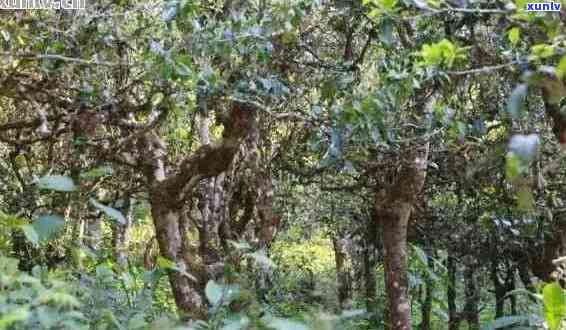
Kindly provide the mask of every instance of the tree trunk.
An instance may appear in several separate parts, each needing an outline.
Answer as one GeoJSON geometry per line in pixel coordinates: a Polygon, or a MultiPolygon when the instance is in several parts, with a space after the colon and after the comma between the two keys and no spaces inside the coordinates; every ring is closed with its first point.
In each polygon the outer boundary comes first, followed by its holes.
{"type": "Polygon", "coordinates": [[[382,239],[384,247],[384,267],[387,292],[389,303],[390,322],[393,329],[400,330],[411,329],[411,310],[408,292],[407,265],[407,245],[406,238],[408,222],[411,210],[411,205],[407,203],[391,206],[391,210],[387,212],[382,210],[380,214],[382,233],[382,239]]]}
{"type": "MultiPolygon", "coordinates": [[[[161,255],[167,259],[174,262],[179,269],[192,273],[184,260],[184,255],[183,236],[187,234],[182,230],[184,217],[181,214],[182,210],[167,207],[167,203],[162,200],[163,195],[155,192],[151,195],[152,213],[156,232],[156,236],[159,246],[161,255]]],[[[175,301],[180,313],[189,318],[203,320],[207,318],[207,306],[205,301],[203,292],[198,289],[198,283],[192,282],[189,278],[178,271],[174,270],[168,270],[168,274],[175,301]]]]}
{"type": "Polygon", "coordinates": [[[456,285],[456,266],[455,261],[453,257],[449,255],[447,260],[448,282],[447,290],[448,310],[449,317],[448,328],[450,330],[458,330],[460,321],[460,316],[457,310],[456,300],[457,296],[456,285]]]}
{"type": "Polygon", "coordinates": [[[491,268],[491,279],[493,283],[494,287],[494,292],[495,296],[496,306],[495,318],[498,318],[504,316],[505,294],[506,292],[504,284],[501,281],[499,277],[498,266],[499,261],[492,261],[491,268]]]}
{"type": "Polygon", "coordinates": [[[256,105],[243,101],[233,100],[227,117],[222,117],[224,129],[222,139],[217,143],[203,145],[191,155],[185,158],[175,170],[169,172],[165,167],[166,146],[154,132],[147,133],[137,141],[138,162],[151,186],[150,193],[151,211],[161,256],[175,263],[176,270],[168,269],[168,275],[175,301],[180,313],[189,318],[203,320],[207,319],[207,306],[204,295],[206,267],[195,255],[186,241],[187,237],[188,220],[185,214],[185,203],[192,197],[197,186],[204,179],[215,177],[228,169],[240,147],[241,141],[255,124],[256,105]],[[196,279],[189,278],[183,272],[191,273],[196,279]]]}
{"type": "Polygon", "coordinates": [[[112,235],[112,242],[114,254],[116,261],[120,267],[125,268],[128,263],[128,248],[130,235],[130,231],[133,220],[133,213],[135,204],[135,200],[130,196],[124,196],[123,203],[119,208],[125,216],[126,222],[123,224],[115,223],[112,227],[113,232],[112,235]]]}
{"type": "MultiPolygon", "coordinates": [[[[424,301],[421,305],[421,312],[422,318],[420,326],[420,330],[431,330],[431,318],[433,295],[434,287],[435,287],[433,279],[427,274],[425,277],[425,296],[424,301]]],[[[434,263],[432,257],[433,250],[430,248],[427,249],[428,258],[427,263],[430,270],[433,271],[434,267],[434,263]]]]}
{"type": "Polygon", "coordinates": [[[374,260],[376,258],[371,254],[375,254],[368,248],[364,252],[364,270],[365,292],[365,298],[366,308],[369,314],[375,314],[377,311],[377,304],[376,300],[377,296],[376,275],[375,268],[376,264],[374,260]]]}
{"type": "Polygon", "coordinates": [[[419,150],[404,150],[400,153],[401,159],[395,173],[388,173],[388,177],[392,176],[393,180],[383,185],[376,195],[376,214],[382,230],[382,240],[384,247],[384,266],[386,286],[389,305],[389,321],[393,329],[398,330],[412,329],[411,308],[408,292],[407,263],[407,229],[413,206],[424,184],[428,161],[429,143],[425,143],[419,150]]]}
{"type": "Polygon", "coordinates": [[[352,305],[352,279],[347,248],[348,241],[344,238],[335,238],[333,240],[333,245],[335,254],[335,258],[337,278],[337,291],[340,311],[351,309],[352,305]]]}
{"type": "Polygon", "coordinates": [[[367,312],[371,314],[372,321],[374,320],[378,309],[377,302],[377,294],[376,271],[375,269],[377,264],[376,247],[376,241],[378,238],[377,226],[376,222],[369,219],[368,228],[365,238],[365,244],[363,252],[364,277],[365,287],[365,300],[367,312]]]}
{"type": "Polygon", "coordinates": [[[479,295],[475,271],[476,266],[475,264],[466,265],[464,272],[465,290],[466,300],[464,310],[464,314],[470,330],[474,330],[479,329],[479,314],[478,305],[480,296],[479,295]]]}

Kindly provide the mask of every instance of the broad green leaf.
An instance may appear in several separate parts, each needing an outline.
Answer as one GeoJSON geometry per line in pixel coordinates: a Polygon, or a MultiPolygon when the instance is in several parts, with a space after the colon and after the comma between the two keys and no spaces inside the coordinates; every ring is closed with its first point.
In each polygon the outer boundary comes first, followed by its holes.
{"type": "Polygon", "coordinates": [[[509,153],[506,158],[506,178],[511,181],[520,175],[522,171],[522,166],[521,159],[516,155],[512,153],[509,153]]]}
{"type": "Polygon", "coordinates": [[[27,240],[36,245],[39,243],[39,236],[32,225],[28,224],[25,224],[21,226],[20,227],[24,234],[27,240]]]}
{"type": "Polygon", "coordinates": [[[511,137],[509,144],[509,149],[513,154],[517,156],[526,163],[528,163],[536,157],[538,148],[540,141],[538,134],[530,134],[526,135],[520,134],[516,134],[511,137]]]}
{"type": "Polygon", "coordinates": [[[386,45],[392,45],[394,41],[393,22],[389,19],[383,19],[381,24],[380,29],[379,39],[386,45]]]}
{"type": "Polygon", "coordinates": [[[506,297],[513,295],[525,294],[526,295],[534,299],[539,302],[543,302],[543,298],[542,295],[534,293],[528,290],[523,288],[519,288],[519,289],[512,290],[508,292],[507,293],[505,296],[506,297]]]}
{"type": "Polygon", "coordinates": [[[561,100],[566,96],[566,87],[561,79],[559,78],[555,67],[549,66],[540,66],[536,72],[525,75],[527,81],[530,86],[535,86],[542,89],[545,93],[546,101],[552,104],[560,104],[561,100]]]}
{"type": "Polygon", "coordinates": [[[147,328],[147,322],[145,319],[146,315],[143,313],[136,313],[128,322],[128,329],[143,329],[147,328]]]}
{"type": "Polygon", "coordinates": [[[60,216],[56,215],[43,215],[38,218],[38,220],[34,221],[32,225],[34,229],[38,236],[39,241],[44,241],[48,240],[52,238],[63,229],[65,222],[64,218],[60,216]]]}
{"type": "Polygon", "coordinates": [[[205,294],[210,303],[215,306],[220,303],[225,304],[229,304],[232,300],[238,296],[240,291],[238,286],[234,285],[221,285],[217,283],[213,280],[210,280],[207,284],[205,288],[205,294]]]}
{"type": "Polygon", "coordinates": [[[31,314],[28,307],[27,306],[23,307],[17,307],[3,312],[3,315],[0,316],[0,329],[9,329],[11,325],[15,323],[20,321],[24,321],[30,318],[31,314]]]}
{"type": "Polygon", "coordinates": [[[95,179],[100,177],[109,176],[113,174],[113,170],[112,167],[108,166],[101,166],[92,169],[88,171],[81,174],[81,178],[86,179],[91,179],[89,180],[95,179]]]}
{"type": "Polygon", "coordinates": [[[185,270],[180,267],[173,261],[161,256],[158,256],[156,261],[158,266],[161,268],[178,272],[190,279],[190,280],[195,281],[197,280],[193,275],[189,273],[185,270]]]}
{"type": "Polygon", "coordinates": [[[248,250],[252,248],[248,242],[244,241],[237,242],[232,240],[228,240],[228,243],[238,250],[248,250]]]}
{"type": "Polygon", "coordinates": [[[509,102],[507,108],[508,113],[514,118],[518,118],[522,110],[524,101],[526,97],[528,90],[528,84],[519,84],[513,91],[510,97],[509,102]]]}
{"type": "Polygon", "coordinates": [[[508,32],[508,36],[509,40],[513,46],[516,46],[520,40],[520,29],[517,27],[513,27],[515,28],[511,28],[508,32]]]}
{"type": "Polygon", "coordinates": [[[121,224],[125,224],[126,220],[123,214],[119,211],[113,208],[104,205],[99,203],[95,200],[91,198],[90,201],[92,205],[103,212],[108,216],[116,221],[121,224]]]}
{"type": "Polygon", "coordinates": [[[222,298],[223,290],[221,286],[217,284],[214,280],[210,280],[207,284],[205,288],[205,294],[209,302],[213,305],[218,305],[222,298]]]}
{"type": "Polygon", "coordinates": [[[555,54],[555,50],[552,46],[544,44],[539,44],[531,47],[531,55],[537,59],[543,59],[548,58],[554,55],[555,54]]]}
{"type": "Polygon", "coordinates": [[[518,203],[518,209],[523,212],[528,212],[533,211],[535,206],[535,202],[531,189],[528,187],[523,187],[518,191],[517,195],[518,203]]]}
{"type": "Polygon", "coordinates": [[[44,189],[58,191],[70,192],[76,190],[76,187],[72,179],[66,176],[55,175],[53,176],[45,176],[39,179],[38,185],[40,189],[44,189]]]}
{"type": "Polygon", "coordinates": [[[397,5],[398,1],[399,0],[378,0],[378,4],[383,8],[389,11],[393,10],[397,5]]]}
{"type": "Polygon", "coordinates": [[[363,309],[354,309],[350,310],[346,310],[341,313],[343,314],[340,314],[340,318],[344,319],[358,317],[366,314],[367,312],[367,310],[363,309]]]}
{"type": "Polygon", "coordinates": [[[545,317],[549,327],[549,330],[559,330],[562,320],[566,314],[566,297],[563,290],[558,283],[551,283],[544,286],[543,291],[543,298],[545,314],[545,317]]]}
{"type": "Polygon", "coordinates": [[[176,270],[177,266],[175,262],[164,257],[160,256],[158,256],[156,262],[159,267],[165,269],[176,270]]]}
{"type": "Polygon", "coordinates": [[[460,48],[455,45],[449,40],[444,39],[439,42],[432,44],[425,44],[421,49],[418,56],[422,57],[423,61],[419,63],[420,65],[431,66],[439,66],[443,65],[449,68],[451,67],[459,60],[465,59],[464,49],[460,48]]]}
{"type": "Polygon", "coordinates": [[[163,93],[157,93],[153,95],[151,99],[151,103],[153,106],[157,106],[158,105],[163,101],[164,95],[163,93]]]}
{"type": "Polygon", "coordinates": [[[500,317],[493,321],[490,325],[486,327],[486,330],[492,330],[504,328],[530,321],[528,316],[506,316],[504,317],[500,317]]]}
{"type": "Polygon", "coordinates": [[[266,254],[265,252],[261,251],[257,251],[257,252],[245,254],[248,256],[254,259],[257,264],[264,267],[271,268],[275,266],[275,265],[271,260],[266,254]]]}
{"type": "Polygon", "coordinates": [[[563,56],[560,61],[556,68],[556,74],[558,78],[562,80],[563,79],[566,77],[566,56],[563,56]]]}
{"type": "Polygon", "coordinates": [[[275,330],[309,330],[309,328],[305,324],[290,320],[279,318],[273,318],[267,322],[268,326],[269,327],[274,329],[275,330]]]}
{"type": "Polygon", "coordinates": [[[328,81],[324,82],[321,88],[321,96],[322,100],[332,100],[336,94],[337,90],[336,88],[336,84],[335,80],[326,80],[328,81]]]}
{"type": "Polygon", "coordinates": [[[162,20],[166,23],[168,23],[175,19],[177,15],[178,7],[175,2],[170,2],[173,3],[165,7],[161,15],[162,20]]]}
{"type": "Polygon", "coordinates": [[[247,316],[243,316],[241,317],[236,318],[238,319],[228,321],[221,329],[222,330],[241,330],[248,329],[250,322],[249,318],[247,316]]]}

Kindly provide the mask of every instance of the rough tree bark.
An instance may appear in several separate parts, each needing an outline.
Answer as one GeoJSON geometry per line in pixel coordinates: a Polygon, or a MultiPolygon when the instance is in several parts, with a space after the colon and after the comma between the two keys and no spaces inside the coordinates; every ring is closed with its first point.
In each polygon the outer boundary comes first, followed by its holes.
{"type": "Polygon", "coordinates": [[[447,289],[448,311],[449,316],[448,327],[449,330],[459,330],[459,324],[461,320],[461,316],[458,312],[456,302],[457,295],[456,284],[456,272],[457,272],[455,260],[453,256],[448,255],[447,262],[448,282],[447,289]]]}
{"type": "Polygon", "coordinates": [[[477,266],[474,262],[466,264],[464,272],[465,290],[465,298],[464,315],[466,320],[468,324],[468,329],[473,330],[479,329],[479,313],[478,304],[480,299],[479,292],[478,288],[476,270],[477,266]]]}
{"type": "Polygon", "coordinates": [[[191,195],[201,180],[217,176],[227,169],[238,151],[241,142],[255,122],[255,106],[242,101],[231,101],[229,112],[223,123],[224,127],[223,136],[219,143],[203,145],[192,154],[183,160],[176,171],[167,171],[164,164],[165,147],[155,134],[146,134],[139,142],[139,148],[141,160],[144,165],[144,173],[151,183],[150,194],[151,210],[161,255],[166,258],[176,263],[178,268],[197,276],[196,282],[179,272],[170,270],[168,274],[176,304],[180,312],[190,319],[207,319],[207,307],[202,290],[202,286],[198,278],[199,270],[192,270],[190,260],[185,260],[186,250],[185,241],[186,237],[187,219],[183,212],[185,202],[191,195]]]}
{"type": "MultiPolygon", "coordinates": [[[[435,286],[435,283],[431,276],[427,274],[424,279],[425,283],[425,296],[424,300],[421,305],[421,322],[419,326],[420,330],[431,330],[431,314],[432,310],[433,294],[435,286]]],[[[427,254],[429,257],[427,260],[427,264],[430,270],[434,271],[434,262],[432,258],[433,250],[429,245],[426,250],[427,254]]]]}
{"type": "Polygon", "coordinates": [[[499,262],[497,259],[496,261],[492,261],[491,266],[491,279],[493,283],[494,287],[494,292],[496,303],[496,309],[495,317],[498,318],[504,316],[505,296],[506,292],[504,284],[500,280],[498,268],[499,262]]]}
{"type": "Polygon", "coordinates": [[[365,295],[366,308],[368,313],[372,314],[372,320],[375,320],[375,316],[378,307],[376,299],[377,297],[376,269],[377,261],[377,246],[376,242],[378,239],[377,223],[370,218],[368,225],[368,229],[365,234],[365,244],[363,252],[365,295]]]}
{"type": "Polygon", "coordinates": [[[337,278],[337,288],[339,307],[341,311],[350,309],[352,306],[352,273],[351,264],[349,263],[348,245],[349,243],[346,238],[334,237],[333,240],[333,245],[335,254],[335,258],[337,278]]]}
{"type": "Polygon", "coordinates": [[[125,268],[128,263],[128,248],[130,235],[130,231],[133,219],[133,212],[135,204],[135,199],[130,196],[123,196],[123,204],[119,206],[119,208],[125,216],[126,222],[123,224],[115,223],[112,227],[112,242],[114,254],[116,261],[120,267],[125,268]]]}
{"type": "Polygon", "coordinates": [[[425,181],[429,148],[428,141],[418,150],[404,150],[399,154],[405,156],[401,159],[398,172],[390,183],[380,189],[377,194],[376,207],[377,215],[382,231],[382,240],[384,247],[384,266],[387,292],[389,303],[389,320],[393,329],[400,330],[407,330],[412,329],[410,300],[408,293],[407,264],[407,229],[409,220],[415,201],[423,186],[425,181]]]}

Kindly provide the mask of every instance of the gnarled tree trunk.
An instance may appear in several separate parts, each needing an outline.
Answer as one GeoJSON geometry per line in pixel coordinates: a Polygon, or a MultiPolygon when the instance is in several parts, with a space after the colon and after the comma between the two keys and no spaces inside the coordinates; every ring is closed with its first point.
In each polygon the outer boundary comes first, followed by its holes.
{"type": "Polygon", "coordinates": [[[184,159],[177,170],[169,173],[164,165],[163,157],[166,153],[164,145],[155,134],[147,134],[139,142],[140,160],[144,167],[144,173],[151,183],[150,198],[151,210],[161,255],[174,263],[180,271],[169,270],[168,274],[176,304],[181,314],[192,319],[206,319],[208,307],[204,295],[206,265],[197,264],[193,252],[188,249],[187,236],[188,220],[184,213],[185,209],[185,201],[189,199],[201,180],[217,176],[228,168],[239,149],[241,141],[248,133],[255,121],[255,106],[242,101],[232,101],[227,118],[223,121],[224,126],[223,137],[218,143],[203,145],[191,155],[184,159]],[[185,271],[194,276],[195,280],[190,278],[182,273],[185,271]]]}

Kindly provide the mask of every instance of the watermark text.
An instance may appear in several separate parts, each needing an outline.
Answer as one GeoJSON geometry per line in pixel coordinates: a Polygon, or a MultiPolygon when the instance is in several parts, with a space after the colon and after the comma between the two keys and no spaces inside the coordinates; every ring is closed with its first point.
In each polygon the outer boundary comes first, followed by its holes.
{"type": "Polygon", "coordinates": [[[544,11],[555,12],[559,12],[561,8],[561,3],[549,2],[545,2],[547,3],[527,3],[526,6],[526,11],[544,11]]]}
{"type": "Polygon", "coordinates": [[[85,9],[86,7],[86,0],[0,0],[0,10],[6,9],[19,10],[38,9],[51,10],[66,9],[70,10],[85,9]]]}

